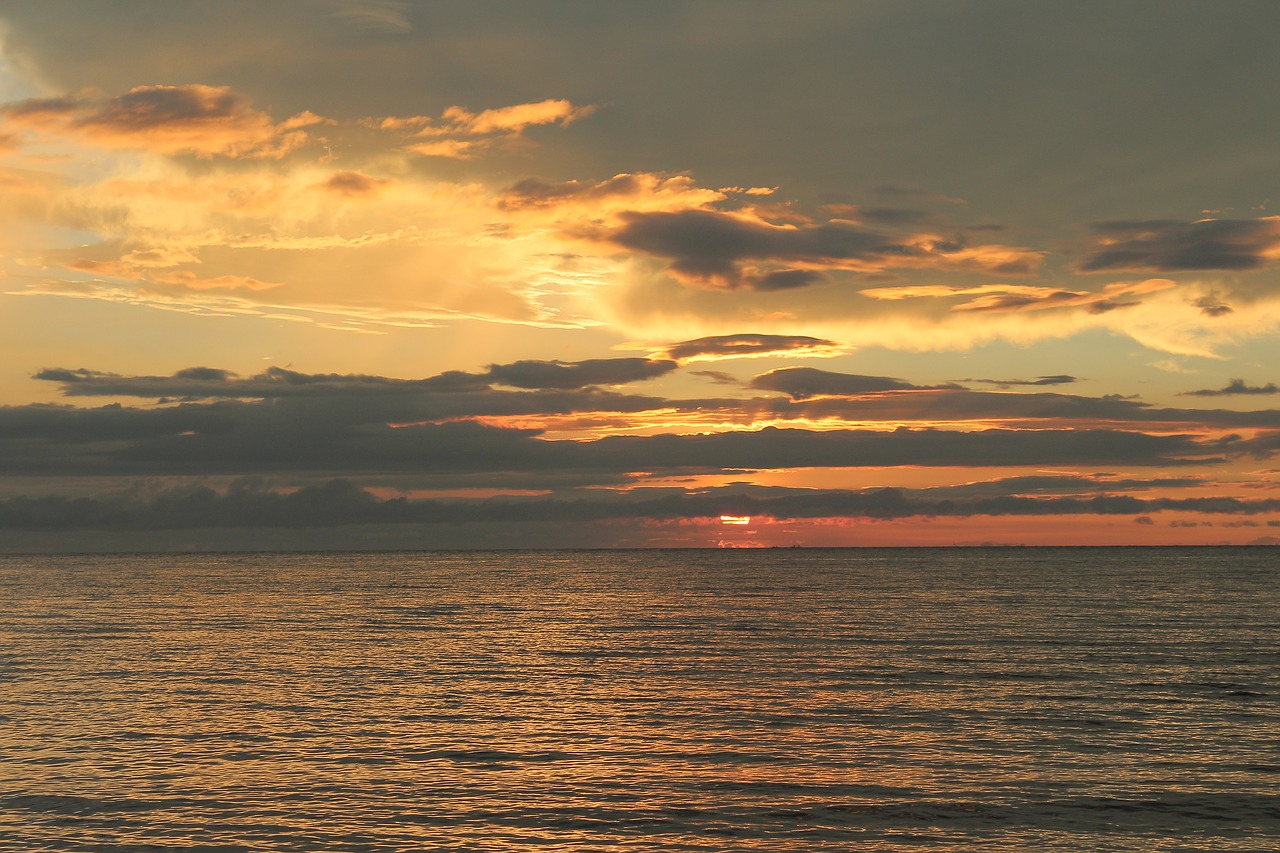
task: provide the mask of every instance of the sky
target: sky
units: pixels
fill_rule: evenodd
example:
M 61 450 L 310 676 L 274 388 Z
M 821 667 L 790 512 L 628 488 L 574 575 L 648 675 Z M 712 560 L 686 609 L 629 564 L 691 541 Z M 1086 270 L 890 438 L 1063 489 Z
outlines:
M 1280 544 L 1280 51 L 1280 3 L 945 0 L 601 2 L 450 0 L 114 0 L 9 0 L 0 9 L 0 550 Z

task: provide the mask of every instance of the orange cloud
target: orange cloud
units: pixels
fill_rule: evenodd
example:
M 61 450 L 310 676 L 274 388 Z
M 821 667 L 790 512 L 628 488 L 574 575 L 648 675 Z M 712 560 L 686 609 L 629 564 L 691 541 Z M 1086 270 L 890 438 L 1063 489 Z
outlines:
M 405 150 L 425 156 L 441 157 L 455 159 L 469 159 L 475 156 L 488 143 L 483 140 L 472 140 L 443 139 L 432 142 L 420 143 L 407 146 Z
M 548 99 L 540 102 L 516 105 L 473 113 L 460 106 L 452 106 L 444 111 L 443 117 L 453 123 L 452 132 L 465 132 L 480 135 L 494 133 L 520 133 L 528 126 L 551 124 L 565 126 L 595 110 L 591 105 L 579 107 L 564 99 Z
M 446 109 L 440 118 L 446 123 L 437 125 L 429 116 L 391 116 L 366 118 L 360 123 L 368 127 L 389 132 L 411 132 L 414 137 L 431 141 L 408 143 L 403 150 L 425 156 L 470 159 L 497 140 L 519 138 L 526 128 L 541 125 L 565 126 L 593 112 L 595 107 L 591 105 L 577 106 L 565 99 L 549 99 L 539 102 L 513 105 L 474 113 L 463 107 L 455 105 Z
M 303 112 L 277 125 L 269 115 L 252 107 L 248 99 L 226 87 L 191 84 L 179 86 L 142 86 L 104 102 L 75 97 L 31 99 L 3 106 L 0 114 L 12 124 L 39 131 L 70 134 L 93 144 L 111 148 L 135 148 L 163 154 L 193 154 L 204 158 L 213 156 L 277 158 L 307 142 L 309 138 L 304 128 L 328 121 L 312 112 Z

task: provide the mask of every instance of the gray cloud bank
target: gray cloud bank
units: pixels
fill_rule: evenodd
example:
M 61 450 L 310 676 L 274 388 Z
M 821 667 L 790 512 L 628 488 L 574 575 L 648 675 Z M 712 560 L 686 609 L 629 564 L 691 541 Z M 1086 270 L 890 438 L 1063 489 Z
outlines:
M 60 383 L 66 394 L 133 396 L 178 402 L 151 407 L 34 405 L 0 408 L 0 464 L 9 475 L 197 476 L 289 472 L 328 476 L 353 476 L 377 473 L 476 475 L 589 472 L 593 481 L 617 479 L 638 471 L 712 471 L 792 467 L 1095 465 L 1156 466 L 1219 462 L 1236 455 L 1274 453 L 1280 412 L 1154 408 L 1133 400 L 1038 393 L 973 391 L 953 386 L 918 386 L 898 379 L 797 368 L 769 371 L 751 381 L 756 389 L 782 392 L 788 396 L 675 400 L 601 388 L 597 383 L 646 379 L 675 369 L 674 362 L 643 359 L 607 359 L 572 363 L 531 361 L 491 366 L 485 374 L 454 371 L 415 380 L 356 375 L 306 374 L 276 369 L 245 379 L 215 368 L 191 368 L 167 377 L 129 377 L 82 369 L 41 371 L 40 378 Z M 708 418 L 822 419 L 906 424 L 985 421 L 990 429 L 897 428 L 765 429 L 694 433 L 695 425 L 664 434 L 608 436 L 586 440 L 550 439 L 539 429 L 517 428 L 482 419 L 531 416 L 613 421 L 645 417 L 658 426 L 668 417 L 699 423 Z M 1247 431 L 1224 435 L 1204 434 L 1205 428 Z
M 236 482 L 222 492 L 194 483 L 143 496 L 115 495 L 93 498 L 21 497 L 0 501 L 0 530 L 142 530 L 279 527 L 308 528 L 354 525 L 518 524 L 531 522 L 584 523 L 622 519 L 713 519 L 723 514 L 784 520 L 812 518 L 893 519 L 915 517 L 1098 515 L 1146 516 L 1164 511 L 1190 511 L 1209 514 L 1252 515 L 1280 510 L 1280 499 L 1243 499 L 1231 497 L 1147 498 L 1108 494 L 1025 495 L 1022 478 L 1012 478 L 966 494 L 963 488 L 917 490 L 888 488 L 849 491 L 755 488 L 748 493 L 732 488 L 711 489 L 695 494 L 654 488 L 587 497 L 498 497 L 469 500 L 379 499 L 349 480 L 337 479 L 285 494 L 249 481 Z M 1057 490 L 1100 489 L 1112 484 L 1060 483 Z

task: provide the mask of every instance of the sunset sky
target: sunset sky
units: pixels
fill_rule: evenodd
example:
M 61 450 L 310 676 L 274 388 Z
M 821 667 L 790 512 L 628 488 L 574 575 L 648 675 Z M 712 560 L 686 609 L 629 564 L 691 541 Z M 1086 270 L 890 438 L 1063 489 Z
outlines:
M 1148 544 L 1280 543 L 1280 50 L 1280 5 L 1272 0 L 1123 2 L 992 0 L 602 2 L 7 0 L 0 16 L 0 549 L 595 547 L 758 545 Z

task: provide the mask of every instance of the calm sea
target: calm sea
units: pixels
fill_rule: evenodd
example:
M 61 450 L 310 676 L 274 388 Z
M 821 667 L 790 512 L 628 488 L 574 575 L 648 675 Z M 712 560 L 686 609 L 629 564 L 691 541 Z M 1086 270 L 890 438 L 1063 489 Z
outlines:
M 1007 549 L 500 552 L 384 554 L 0 556 L 0 850 L 403 851 L 432 850 L 714 851 L 907 850 L 1277 850 L 1280 841 L 1280 548 Z

